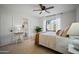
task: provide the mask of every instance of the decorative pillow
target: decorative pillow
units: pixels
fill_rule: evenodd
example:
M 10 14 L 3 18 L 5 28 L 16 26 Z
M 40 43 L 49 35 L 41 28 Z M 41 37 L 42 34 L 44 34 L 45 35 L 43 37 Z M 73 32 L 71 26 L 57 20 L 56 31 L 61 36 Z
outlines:
M 60 35 L 59 34 L 61 30 L 58 30 L 56 33 L 56 35 Z
M 66 37 L 67 35 L 67 33 L 69 29 L 69 27 L 66 27 L 63 31 L 63 32 L 62 36 Z
M 59 36 L 62 36 L 63 32 L 63 31 L 62 29 L 59 33 Z

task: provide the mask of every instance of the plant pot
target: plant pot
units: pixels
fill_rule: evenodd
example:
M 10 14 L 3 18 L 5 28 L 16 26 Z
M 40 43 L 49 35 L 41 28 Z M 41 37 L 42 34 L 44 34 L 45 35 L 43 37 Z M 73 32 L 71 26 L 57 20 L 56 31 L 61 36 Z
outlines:
M 39 32 L 37 32 L 35 36 L 35 44 L 38 45 L 39 45 Z

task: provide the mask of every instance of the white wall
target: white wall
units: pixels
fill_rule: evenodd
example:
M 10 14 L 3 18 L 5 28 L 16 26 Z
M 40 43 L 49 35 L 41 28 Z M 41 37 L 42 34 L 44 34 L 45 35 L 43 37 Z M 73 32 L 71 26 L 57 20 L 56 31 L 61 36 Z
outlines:
M 78 4 L 76 11 L 76 22 L 79 22 L 79 6 Z
M 0 5 L 0 41 L 2 45 L 4 45 L 10 43 L 12 39 L 9 35 L 12 35 L 8 33 L 10 33 L 10 31 L 9 31 L 12 24 L 12 15 L 13 17 L 13 23 L 14 27 L 16 25 L 21 25 L 22 23 L 23 16 L 24 17 L 28 19 L 28 36 L 31 37 L 35 34 L 34 29 L 36 26 L 40 26 L 40 22 L 39 18 L 33 16 L 29 14 L 27 8 L 26 10 L 18 8 L 22 6 L 17 7 L 19 6 L 16 7 L 15 5 L 15 7 L 13 6 L 8 5 L 4 6 Z
M 65 12 L 65 13 L 61 15 L 61 28 L 64 28 L 71 25 L 72 23 L 76 21 L 76 10 L 72 10 L 74 11 Z

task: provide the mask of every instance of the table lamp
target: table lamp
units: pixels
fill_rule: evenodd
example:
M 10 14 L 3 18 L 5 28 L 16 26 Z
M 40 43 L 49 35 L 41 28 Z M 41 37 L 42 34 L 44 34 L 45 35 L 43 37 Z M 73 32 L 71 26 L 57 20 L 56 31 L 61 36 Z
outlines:
M 67 33 L 70 37 L 71 41 L 71 44 L 75 47 L 73 48 L 79 49 L 79 23 L 72 23 L 72 24 Z
M 79 23 L 72 23 L 72 24 L 67 33 L 68 34 L 71 36 L 79 36 Z

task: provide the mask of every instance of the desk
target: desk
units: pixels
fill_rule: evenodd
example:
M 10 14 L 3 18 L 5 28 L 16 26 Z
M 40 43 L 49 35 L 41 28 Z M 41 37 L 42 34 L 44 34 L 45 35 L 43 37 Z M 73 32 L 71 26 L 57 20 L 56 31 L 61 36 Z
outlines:
M 22 32 L 15 32 L 14 35 L 19 36 L 18 40 L 16 40 L 16 43 L 22 42 L 21 35 L 24 33 Z

